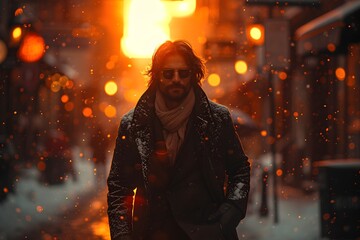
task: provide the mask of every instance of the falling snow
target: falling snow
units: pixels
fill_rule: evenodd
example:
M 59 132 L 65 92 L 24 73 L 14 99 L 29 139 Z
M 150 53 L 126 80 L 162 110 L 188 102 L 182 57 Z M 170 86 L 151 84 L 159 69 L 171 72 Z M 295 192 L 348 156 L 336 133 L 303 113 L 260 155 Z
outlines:
M 1 1 L 0 36 L 0 203 L 0 239 L 110 239 L 106 209 L 107 179 L 116 139 L 127 145 L 129 140 L 137 146 L 142 162 L 143 176 L 147 176 L 147 160 L 151 150 L 149 143 L 151 129 L 137 130 L 150 113 L 148 107 L 140 108 L 137 117 L 132 110 L 138 102 L 150 104 L 152 99 L 139 97 L 146 91 L 149 76 L 143 76 L 150 64 L 153 51 L 162 40 L 179 38 L 188 40 L 206 61 L 207 74 L 202 81 L 202 88 L 213 102 L 220 103 L 212 106 L 223 109 L 215 114 L 216 122 L 232 121 L 251 164 L 251 179 L 247 215 L 237 227 L 239 239 L 294 239 L 359 238 L 359 224 L 355 216 L 359 215 L 360 127 L 360 56 L 358 12 L 360 8 L 360 1 L 321 1 L 278 1 L 237 0 L 179 1 L 140 0 L 124 1 L 19 1 Z M 231 188 L 229 199 L 237 200 L 246 198 L 245 184 L 239 183 Z M 135 140 L 126 135 L 118 135 L 120 122 L 125 131 L 135 131 Z M 205 135 L 205 140 L 219 142 L 223 133 L 216 132 L 212 139 Z M 205 129 L 210 122 L 199 117 L 199 128 Z M 149 7 L 139 9 L 136 5 Z

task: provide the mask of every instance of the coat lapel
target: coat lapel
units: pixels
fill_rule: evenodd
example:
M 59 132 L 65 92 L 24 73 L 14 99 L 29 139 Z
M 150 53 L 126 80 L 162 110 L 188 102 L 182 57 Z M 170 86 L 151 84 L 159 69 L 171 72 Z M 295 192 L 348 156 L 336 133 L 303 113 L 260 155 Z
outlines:
M 142 96 L 139 100 L 137 106 L 135 107 L 133 121 L 135 142 L 140 156 L 142 167 L 142 172 L 144 179 L 145 186 L 147 187 L 148 185 L 149 158 L 153 150 L 154 137 L 153 134 L 153 120 L 155 115 L 154 110 L 154 105 L 155 93 L 152 89 L 148 89 Z
M 194 127 L 197 132 L 201 138 L 201 143 L 208 141 L 212 134 L 211 133 L 211 129 L 215 128 L 214 123 L 212 117 L 211 111 L 208 100 L 205 94 L 200 87 L 195 87 L 196 97 L 195 114 Z
M 197 98 L 198 103 L 196 106 L 196 116 L 194 126 L 200 137 L 200 149 L 202 149 L 203 155 L 203 173 L 207 179 L 206 183 L 208 186 L 209 191 L 215 201 L 221 203 L 223 200 L 224 195 L 223 190 L 223 186 L 220 186 L 218 182 L 212 159 L 216 159 L 215 153 L 217 148 L 218 148 L 217 144 L 219 135 L 219 126 L 216 126 L 214 119 L 213 120 L 214 116 L 211 110 L 210 103 L 207 97 L 201 88 L 196 88 L 198 100 Z

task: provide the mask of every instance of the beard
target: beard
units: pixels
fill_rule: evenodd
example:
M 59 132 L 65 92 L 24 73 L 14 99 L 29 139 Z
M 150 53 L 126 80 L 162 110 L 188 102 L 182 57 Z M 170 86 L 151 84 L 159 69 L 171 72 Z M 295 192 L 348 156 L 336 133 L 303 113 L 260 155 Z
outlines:
M 191 86 L 185 86 L 179 83 L 174 83 L 174 84 L 167 86 L 163 89 L 159 89 L 162 94 L 165 100 L 174 101 L 181 101 L 185 99 L 189 92 L 191 88 Z

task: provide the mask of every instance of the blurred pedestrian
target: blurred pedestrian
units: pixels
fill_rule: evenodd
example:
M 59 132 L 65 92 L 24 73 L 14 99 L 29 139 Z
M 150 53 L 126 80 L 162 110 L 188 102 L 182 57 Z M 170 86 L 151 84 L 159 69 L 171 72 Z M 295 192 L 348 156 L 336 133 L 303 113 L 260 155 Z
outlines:
M 90 140 L 90 144 L 92 151 L 92 158 L 95 168 L 95 180 L 99 186 L 103 186 L 106 182 L 106 170 L 107 156 L 109 144 L 109 139 L 106 134 L 104 129 L 101 127 L 99 123 L 95 123 L 92 127 L 92 132 Z
M 69 177 L 72 177 L 73 181 L 77 181 L 77 177 L 72 157 L 71 149 L 69 143 L 69 139 L 65 132 L 60 129 L 51 129 L 47 135 L 47 139 L 45 143 L 45 167 L 42 178 L 47 183 L 51 185 L 64 183 Z
M 247 156 L 245 155 L 233 125 L 229 110 L 225 107 L 209 100 L 200 85 L 205 73 L 204 61 L 195 54 L 190 44 L 184 41 L 167 41 L 158 48 L 152 59 L 152 65 L 148 72 L 150 80 L 148 89 L 141 97 L 135 108 L 123 116 L 120 125 L 108 181 L 108 210 L 110 230 L 113 239 L 238 239 L 236 228 L 241 219 L 245 218 L 249 188 L 250 170 Z

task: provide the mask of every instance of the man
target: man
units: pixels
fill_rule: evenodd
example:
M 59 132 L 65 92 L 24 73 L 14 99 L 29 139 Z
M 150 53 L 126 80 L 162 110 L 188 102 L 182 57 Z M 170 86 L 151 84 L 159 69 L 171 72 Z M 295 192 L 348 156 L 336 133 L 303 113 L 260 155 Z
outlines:
M 108 179 L 108 212 L 111 236 L 113 239 L 237 239 L 236 226 L 245 217 L 249 187 L 249 164 L 234 129 L 228 109 L 209 100 L 200 86 L 205 70 L 204 63 L 194 52 L 191 46 L 185 41 L 167 41 L 158 48 L 152 59 L 152 65 L 148 73 L 150 77 L 149 87 L 139 100 L 135 108 L 122 117 L 120 125 L 110 172 Z

